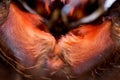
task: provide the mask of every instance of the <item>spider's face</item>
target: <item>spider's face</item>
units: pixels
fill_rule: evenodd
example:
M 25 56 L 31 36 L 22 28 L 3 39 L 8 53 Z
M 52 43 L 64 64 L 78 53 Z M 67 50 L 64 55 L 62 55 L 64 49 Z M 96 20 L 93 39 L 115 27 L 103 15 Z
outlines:
M 115 43 L 119 43 L 119 18 L 119 9 L 117 5 L 116 7 L 116 4 L 120 5 L 119 1 L 117 0 L 110 0 L 112 1 L 109 6 L 107 6 L 108 0 L 37 0 L 33 1 L 33 4 L 30 3 L 30 0 L 25 0 L 26 2 L 21 3 L 22 5 L 28 12 L 25 11 L 19 7 L 18 9 L 17 5 L 14 2 L 14 1 L 10 3 L 9 11 L 8 15 L 6 19 L 0 27 L 0 49 L 2 53 L 2 58 L 3 58 L 9 63 L 23 76 L 31 78 L 33 80 L 44 80 L 48 79 L 57 80 L 67 80 L 78 79 L 83 80 L 82 77 L 87 78 L 87 80 L 88 80 L 89 77 L 85 77 L 80 75 L 86 74 L 85 75 L 89 73 L 85 73 L 91 71 L 98 66 L 108 59 L 111 55 L 111 53 L 117 52 L 114 49 L 115 47 L 118 48 L 120 47 Z M 112 14 L 112 10 L 114 10 L 117 15 Z M 111 6 L 115 1 L 115 3 L 111 8 Z M 31 14 L 33 13 L 38 13 L 36 14 Z M 2 9 L 6 10 L 5 8 Z

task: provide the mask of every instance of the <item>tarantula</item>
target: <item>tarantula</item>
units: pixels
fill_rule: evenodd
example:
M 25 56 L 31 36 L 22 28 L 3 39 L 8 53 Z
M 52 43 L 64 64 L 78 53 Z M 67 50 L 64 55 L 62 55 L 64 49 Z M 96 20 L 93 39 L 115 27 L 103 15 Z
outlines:
M 5 73 L 11 72 L 9 79 L 2 77 L 0 79 L 9 80 L 67 80 L 89 80 L 93 79 L 98 80 L 108 80 L 104 78 L 98 77 L 96 71 L 101 73 L 105 73 L 105 70 L 100 69 L 112 69 L 117 65 L 119 64 L 120 33 L 119 28 L 120 24 L 119 20 L 120 16 L 120 0 L 21 0 L 0 0 L 0 37 L 1 65 L 1 69 L 7 68 L 9 71 L 3 70 L 7 72 Z M 108 2 L 112 2 L 109 5 Z

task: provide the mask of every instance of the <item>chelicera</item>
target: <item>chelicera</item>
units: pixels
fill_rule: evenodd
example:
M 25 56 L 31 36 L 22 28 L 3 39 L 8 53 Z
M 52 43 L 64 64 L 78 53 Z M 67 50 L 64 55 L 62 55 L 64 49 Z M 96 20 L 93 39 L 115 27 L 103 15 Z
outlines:
M 96 67 L 101 65 L 115 53 L 119 51 L 119 7 L 120 3 L 118 0 L 114 0 L 108 5 L 109 0 L 76 0 L 76 2 L 73 0 L 36 0 L 32 2 L 35 4 L 32 4 L 27 0 L 23 2 L 14 0 L 10 2 L 7 0 L 1 0 L 1 4 L 4 4 L 8 8 L 1 8 L 5 6 L 1 5 L 0 6 L 1 11 L 5 11 L 5 16 L 2 12 L 2 18 L 0 18 L 1 22 L 0 31 L 0 43 L 1 57 L 15 69 L 20 75 L 19 77 L 23 77 L 27 80 L 44 80 L 48 79 L 57 80 L 84 80 L 89 78 L 88 76 L 89 72 L 91 73 Z

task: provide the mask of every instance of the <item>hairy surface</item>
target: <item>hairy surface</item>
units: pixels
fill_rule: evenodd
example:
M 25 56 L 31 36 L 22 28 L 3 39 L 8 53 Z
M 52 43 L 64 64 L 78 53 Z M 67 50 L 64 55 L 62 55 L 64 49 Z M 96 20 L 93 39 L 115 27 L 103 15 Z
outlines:
M 0 28 L 0 44 L 2 49 L 4 53 L 3 55 L 6 60 L 13 66 L 14 66 L 17 71 L 23 76 L 31 76 L 27 79 L 36 80 L 44 80 L 48 79 L 57 80 L 60 78 L 59 80 L 64 80 L 77 79 L 79 80 L 84 73 L 90 71 L 99 64 L 103 61 L 109 56 L 111 55 L 111 52 L 114 47 L 114 44 L 110 36 L 110 29 L 112 25 L 112 22 L 108 20 L 103 22 L 99 24 L 89 25 L 81 25 L 77 28 L 70 31 L 66 34 L 61 36 L 60 39 L 56 40 L 49 32 L 46 25 L 42 23 L 41 19 L 39 16 L 28 13 L 21 10 L 14 5 L 16 4 L 11 4 L 9 14 L 6 21 L 4 23 Z
M 3 13 L 0 16 L 0 73 L 0 80 L 119 80 L 120 78 L 120 50 L 119 52 L 120 46 L 120 22 L 119 16 L 120 18 L 120 12 L 119 8 L 120 4 L 119 0 L 116 1 L 107 12 L 102 15 L 96 20 L 87 24 L 75 24 L 74 20 L 85 18 L 87 15 L 91 15 L 98 8 L 102 6 L 105 0 L 100 1 L 92 0 L 85 0 L 85 2 L 82 0 L 77 0 L 79 3 L 74 2 L 74 0 L 34 0 L 34 4 L 35 3 L 37 11 L 39 5 L 45 8 L 39 8 L 42 15 L 33 14 L 27 11 L 16 3 L 12 1 L 9 9 L 9 3 L 5 5 L 1 5 L 5 0 L 3 0 L 0 5 L 0 14 Z M 90 5 L 90 13 L 84 15 L 89 8 Z M 60 14 L 66 10 L 66 14 L 64 15 Z M 68 22 L 64 21 L 65 15 L 67 20 L 68 18 Z M 45 17 L 48 22 L 44 21 Z M 73 20 L 74 26 L 71 24 Z M 86 3 L 90 1 L 90 4 Z M 35 2 L 40 2 L 38 4 Z M 100 6 L 97 4 L 100 3 Z M 38 12 L 39 14 L 39 9 Z

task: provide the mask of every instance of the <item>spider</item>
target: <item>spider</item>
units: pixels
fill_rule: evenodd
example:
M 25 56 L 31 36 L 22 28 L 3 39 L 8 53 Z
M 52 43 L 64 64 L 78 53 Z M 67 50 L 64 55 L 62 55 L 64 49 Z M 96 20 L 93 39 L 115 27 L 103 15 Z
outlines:
M 0 0 L 0 43 L 1 69 L 3 70 L 0 74 L 5 75 L 10 75 L 9 79 L 5 77 L 0 76 L 0 80 L 94 80 L 114 80 L 107 72 L 111 71 L 113 75 L 114 73 L 119 75 L 119 72 L 117 72 L 119 69 L 119 50 L 120 46 L 119 39 L 119 25 L 120 25 L 119 21 L 120 12 L 119 8 L 120 4 L 119 0 L 11 0 L 13 1 L 7 0 Z M 98 77 L 102 75 L 104 77 Z

